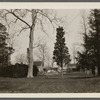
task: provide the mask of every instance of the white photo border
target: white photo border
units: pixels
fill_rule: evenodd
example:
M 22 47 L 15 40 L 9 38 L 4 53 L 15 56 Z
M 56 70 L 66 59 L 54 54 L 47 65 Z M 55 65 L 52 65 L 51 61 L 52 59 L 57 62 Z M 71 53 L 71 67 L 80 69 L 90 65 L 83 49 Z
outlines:
M 50 3 L 46 2 L 0 2 L 0 9 L 27 9 L 25 8 L 29 9 L 33 8 L 35 9 L 39 8 L 37 9 L 100 9 L 100 3 L 98 2 L 78 2 L 80 3 L 76 2 L 63 2 L 65 3 L 61 2 L 48 2 Z M 100 98 L 100 93 L 0 93 L 0 98 Z

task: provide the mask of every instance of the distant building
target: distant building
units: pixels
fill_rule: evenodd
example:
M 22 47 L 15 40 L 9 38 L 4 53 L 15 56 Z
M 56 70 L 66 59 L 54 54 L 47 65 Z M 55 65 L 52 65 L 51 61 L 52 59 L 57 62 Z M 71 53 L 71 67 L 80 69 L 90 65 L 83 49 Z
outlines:
M 52 68 L 51 69 L 55 71 L 61 72 L 61 67 L 56 64 L 58 63 L 54 62 Z M 67 65 L 63 66 L 63 71 L 66 71 L 67 67 Z
M 53 62 L 51 69 L 51 70 L 58 71 L 59 68 L 56 62 Z
M 51 70 L 58 71 L 58 67 L 51 67 Z
M 76 64 L 68 64 L 67 69 L 69 68 L 70 69 L 74 71 L 78 70 L 77 69 L 77 68 Z
M 37 66 L 40 72 L 43 71 L 42 62 L 43 61 L 34 61 L 34 65 Z

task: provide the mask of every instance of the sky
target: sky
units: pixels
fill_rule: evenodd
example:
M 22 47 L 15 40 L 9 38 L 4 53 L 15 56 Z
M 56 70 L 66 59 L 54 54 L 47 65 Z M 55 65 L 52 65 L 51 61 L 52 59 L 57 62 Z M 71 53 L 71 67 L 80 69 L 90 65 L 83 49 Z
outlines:
M 81 50 L 81 46 L 79 46 L 83 43 L 82 32 L 82 12 L 85 11 L 86 17 L 89 15 L 89 11 L 91 10 L 87 9 L 89 10 L 79 9 L 75 9 L 77 10 L 73 9 L 72 10 L 70 9 L 54 9 L 55 12 L 57 17 L 63 19 L 61 20 L 63 21 L 58 24 L 63 27 L 65 32 L 65 34 L 66 44 L 69 50 L 70 56 L 71 54 L 72 61 L 73 63 L 73 55 L 74 49 Z M 47 45 L 49 54 L 52 59 L 52 57 L 54 48 L 54 44 L 56 41 L 55 42 L 56 36 L 56 29 L 57 25 L 54 29 L 51 24 L 46 21 L 45 23 L 44 21 L 44 27 L 46 31 L 46 33 L 44 33 L 41 29 L 40 25 L 38 23 L 36 27 L 35 26 L 34 38 L 35 36 L 34 41 L 36 43 L 38 43 L 39 40 L 41 40 L 41 43 L 45 43 Z M 15 52 L 12 54 L 11 59 L 12 63 L 15 63 L 16 61 L 16 55 L 21 54 L 25 54 L 26 56 L 26 51 L 28 47 L 29 43 L 29 30 L 25 30 L 27 31 L 23 31 L 20 35 L 15 37 L 14 39 L 15 39 L 14 46 Z M 22 26 L 22 25 L 19 20 L 19 23 L 14 26 L 12 26 L 11 30 L 10 28 L 9 34 L 12 34 L 21 28 L 18 26 Z M 27 18 L 24 20 L 30 21 L 29 17 L 25 17 Z M 35 48 L 34 50 L 34 54 L 36 50 L 37 51 L 38 48 Z M 37 60 L 37 58 L 35 55 L 35 59 Z M 10 18 L 12 18 L 11 15 Z

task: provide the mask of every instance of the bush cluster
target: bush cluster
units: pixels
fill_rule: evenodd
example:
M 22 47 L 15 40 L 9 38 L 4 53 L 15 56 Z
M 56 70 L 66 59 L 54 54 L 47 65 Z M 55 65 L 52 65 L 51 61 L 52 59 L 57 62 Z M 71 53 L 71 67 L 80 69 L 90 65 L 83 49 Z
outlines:
M 23 64 L 14 64 L 16 65 L 12 65 L 5 67 L 1 67 L 0 70 L 0 76 L 3 77 L 9 77 L 16 78 L 27 77 L 28 67 L 27 65 Z M 33 76 L 37 76 L 37 75 L 39 71 L 36 65 L 35 67 L 34 65 L 33 70 Z

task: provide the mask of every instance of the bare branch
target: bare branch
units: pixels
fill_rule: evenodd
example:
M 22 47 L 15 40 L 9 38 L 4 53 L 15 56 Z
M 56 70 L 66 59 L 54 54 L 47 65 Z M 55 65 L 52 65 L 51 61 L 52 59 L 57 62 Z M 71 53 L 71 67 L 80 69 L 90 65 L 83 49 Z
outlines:
M 41 26 L 41 30 L 45 33 L 46 33 L 46 35 L 50 38 L 48 34 L 44 29 L 44 27 L 42 22 L 38 17 L 37 20 L 39 20 Z
M 52 25 L 54 29 L 53 20 L 49 18 L 46 14 L 39 12 L 38 13 L 42 15 L 49 20 L 49 21 Z
M 83 10 L 82 13 L 81 18 L 82 16 L 82 20 L 83 30 L 86 35 L 88 30 L 87 18 L 85 10 Z
M 10 28 L 10 26 L 12 23 L 16 23 L 18 21 L 17 17 L 14 21 L 10 21 L 9 23 L 6 21 L 8 28 Z
M 39 47 L 41 45 L 39 44 L 35 46 L 33 46 L 33 49 Z
M 40 46 L 41 39 L 40 41 L 39 39 L 38 43 L 34 44 L 33 49 L 34 49 Z
M 20 29 L 18 36 L 17 34 L 18 37 L 22 32 L 23 31 L 29 29 L 29 27 L 22 27 L 21 31 Z
M 14 32 L 12 36 L 9 36 L 10 38 L 9 37 L 10 41 L 8 41 L 11 48 L 12 47 L 13 47 L 15 40 L 14 38 L 16 34 L 17 33 L 19 32 L 15 32 L 15 34 Z
M 24 23 L 30 28 L 31 26 L 25 21 L 18 16 L 13 12 L 8 10 L 6 10 L 7 12 L 13 15 L 18 19 Z

